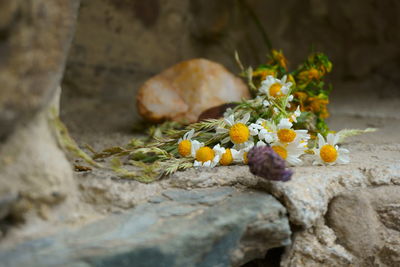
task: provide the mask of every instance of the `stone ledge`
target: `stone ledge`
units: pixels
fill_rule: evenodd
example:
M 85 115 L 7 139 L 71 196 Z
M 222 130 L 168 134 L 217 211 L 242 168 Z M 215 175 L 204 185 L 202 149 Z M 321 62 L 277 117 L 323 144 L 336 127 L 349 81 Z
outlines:
M 153 197 L 146 203 L 139 204 L 135 208 L 121 214 L 116 214 L 77 229 L 70 229 L 55 235 L 23 243 L 12 249 L 2 249 L 0 253 L 0 266 L 57 266 L 62 265 L 77 266 L 135 266 L 237 266 L 258 257 L 263 258 L 268 248 L 289 245 L 291 234 L 285 208 L 269 194 L 251 190 L 241 190 L 230 187 L 188 190 L 176 189 L 165 190 L 162 196 Z

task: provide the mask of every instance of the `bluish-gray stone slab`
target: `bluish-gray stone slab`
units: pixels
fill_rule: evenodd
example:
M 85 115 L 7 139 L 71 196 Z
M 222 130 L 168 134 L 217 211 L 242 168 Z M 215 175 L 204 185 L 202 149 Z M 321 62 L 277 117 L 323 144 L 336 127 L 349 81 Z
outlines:
M 155 201 L 142 204 L 122 214 L 116 214 L 74 230 L 70 229 L 55 235 L 20 244 L 14 248 L 0 251 L 0 266 L 147 266 L 228 266 L 241 264 L 256 257 L 263 257 L 267 249 L 289 244 L 291 234 L 285 208 L 274 198 L 266 193 L 248 190 L 242 191 L 228 187 L 190 190 L 173 189 L 166 191 Z

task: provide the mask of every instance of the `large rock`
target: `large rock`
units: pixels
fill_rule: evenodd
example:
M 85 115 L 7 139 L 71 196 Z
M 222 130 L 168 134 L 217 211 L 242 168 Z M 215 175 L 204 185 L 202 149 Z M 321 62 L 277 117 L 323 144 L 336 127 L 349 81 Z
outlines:
M 0 95 L 0 142 L 8 136 L 18 124 L 25 123 L 32 119 L 39 110 L 47 105 L 53 96 L 60 82 L 68 49 L 72 38 L 78 5 L 78 0 L 47 1 L 43 0 L 14 0 L 12 1 L 1 1 L 0 6 L 0 82 L 1 86 Z
M 144 203 L 122 214 L 115 214 L 104 219 L 84 226 L 77 229 L 69 228 L 55 235 L 41 238 L 21 244 L 17 247 L 0 250 L 0 266 L 144 266 L 186 266 L 237 266 L 257 257 L 263 257 L 269 248 L 287 245 L 290 243 L 290 230 L 284 207 L 270 195 L 252 190 L 240 190 L 230 187 L 189 190 L 172 189 L 164 191 L 162 194 L 149 199 L 148 203 Z
M 398 185 L 400 185 L 400 152 L 398 144 L 353 144 L 347 146 L 351 152 L 351 164 L 342 166 L 313 166 L 310 156 L 305 156 L 305 166 L 295 168 L 293 178 L 288 182 L 269 182 L 249 174 L 247 166 L 236 166 L 220 167 L 216 170 L 203 171 L 191 170 L 173 175 L 171 179 L 171 184 L 177 187 L 199 187 L 204 188 L 222 185 L 243 185 L 249 187 L 260 187 L 268 191 L 281 201 L 288 210 L 289 218 L 296 230 L 293 236 L 292 245 L 286 249 L 282 262 L 282 266 L 371 266 L 371 261 L 380 262 L 386 266 L 397 266 L 400 247 L 398 229 L 399 222 Z
M 293 242 L 291 246 L 287 248 L 287 250 L 283 256 L 281 262 L 281 267 L 321 267 L 319 266 L 335 267 L 339 266 L 343 267 L 364 266 L 362 265 L 355 265 L 357 258 L 342 246 L 336 242 L 337 238 L 334 231 L 326 225 L 324 219 L 320 218 L 313 227 L 303 230 L 299 230 L 295 232 L 292 238 Z
M 55 93 L 51 102 L 48 107 L 34 116 L 28 124 L 18 127 L 14 132 L 0 148 L 1 161 L 0 166 L 0 227 L 3 223 L 3 219 L 9 223 L 13 223 L 13 219 L 19 220 L 24 218 L 29 211 L 38 211 L 39 214 L 49 207 L 57 205 L 63 201 L 69 196 L 74 196 L 77 192 L 77 188 L 73 179 L 72 169 L 64 153 L 60 148 L 55 131 L 59 131 L 55 124 L 58 114 L 59 97 L 61 92 L 61 87 Z M 47 216 L 42 213 L 42 217 Z
M 342 245 L 356 256 L 359 264 L 366 266 L 376 264 L 380 266 L 396 266 L 400 265 L 400 186 L 384 186 L 375 188 L 358 190 L 339 195 L 330 204 L 327 216 L 328 224 L 334 231 L 337 237 L 337 242 Z
M 330 202 L 328 211 L 326 215 L 318 219 L 312 227 L 295 233 L 293 239 L 293 243 L 283 259 L 282 266 L 322 266 L 345 266 L 400 266 L 400 258 L 400 186 L 382 186 L 374 188 L 363 188 L 352 191 L 348 191 L 338 195 Z
M 72 175 L 72 169 L 63 152 L 60 148 L 55 134 L 56 128 L 54 122 L 58 116 L 59 98 L 61 93 L 60 82 L 63 72 L 67 53 L 73 35 L 79 0 L 46 1 L 42 0 L 17 0 L 13 1 L 1 1 L 0 6 L 0 168 L 0 233 L 11 224 L 21 220 L 27 214 L 36 214 L 32 210 L 38 211 L 44 219 L 48 208 L 61 202 L 69 195 L 75 194 L 77 190 Z
M 247 87 L 241 80 L 229 72 L 220 64 L 204 59 L 194 59 L 182 62 L 171 67 L 147 81 L 144 84 L 139 90 L 137 96 L 137 105 L 139 113 L 147 120 L 154 121 L 171 120 L 185 122 L 196 122 L 200 114 L 204 111 L 212 107 L 231 102 L 239 101 L 243 98 L 249 98 L 249 93 Z

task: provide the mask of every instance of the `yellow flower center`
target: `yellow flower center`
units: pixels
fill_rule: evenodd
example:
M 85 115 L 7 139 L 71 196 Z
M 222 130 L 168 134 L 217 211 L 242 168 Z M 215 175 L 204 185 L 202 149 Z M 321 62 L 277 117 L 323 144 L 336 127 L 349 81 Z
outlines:
M 334 146 L 330 145 L 327 144 L 327 145 L 322 146 L 321 150 L 320 148 L 320 156 L 323 161 L 329 163 L 335 162 L 338 156 L 338 153 Z
M 271 84 L 269 91 L 270 96 L 274 97 L 278 97 L 276 96 L 280 95 L 282 86 L 280 83 L 276 83 L 272 85 Z
M 281 142 L 288 143 L 292 142 L 295 138 L 296 136 L 296 132 L 294 130 L 290 129 L 280 129 L 277 133 L 278 137 Z
M 178 151 L 181 156 L 185 157 L 190 155 L 191 151 L 191 142 L 188 140 L 183 140 L 179 143 L 178 147 Z
M 222 156 L 220 162 L 220 164 L 225 166 L 230 165 L 233 161 L 233 159 L 232 154 L 230 149 L 228 149 L 230 148 L 226 149 L 224 154 Z
M 248 164 L 248 156 L 247 158 L 248 152 L 244 152 L 243 156 L 243 160 L 244 164 Z
M 233 143 L 240 144 L 245 142 L 249 139 L 250 133 L 249 129 L 248 128 L 245 124 L 241 123 L 235 123 L 230 129 L 229 134 L 231 139 Z
M 286 148 L 285 148 L 281 146 L 272 146 L 272 148 L 278 155 L 284 159 L 286 159 L 288 155 L 287 152 Z
M 213 159 L 215 155 L 214 151 L 211 148 L 207 147 L 201 147 L 201 148 L 197 150 L 196 155 L 196 160 L 204 163 L 205 162 L 209 161 Z

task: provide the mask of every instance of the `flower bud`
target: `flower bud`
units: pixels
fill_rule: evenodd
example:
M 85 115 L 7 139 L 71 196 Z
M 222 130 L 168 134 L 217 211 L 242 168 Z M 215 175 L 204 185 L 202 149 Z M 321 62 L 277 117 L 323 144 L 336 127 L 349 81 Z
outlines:
M 248 153 L 248 163 L 251 173 L 269 180 L 276 181 L 281 181 L 285 182 L 290 180 L 293 173 L 291 169 L 287 168 L 285 160 L 280 157 L 271 147 L 267 146 L 259 146 L 257 147 L 253 147 Z

